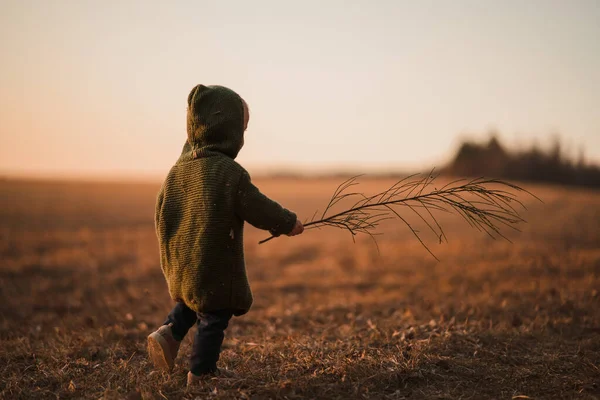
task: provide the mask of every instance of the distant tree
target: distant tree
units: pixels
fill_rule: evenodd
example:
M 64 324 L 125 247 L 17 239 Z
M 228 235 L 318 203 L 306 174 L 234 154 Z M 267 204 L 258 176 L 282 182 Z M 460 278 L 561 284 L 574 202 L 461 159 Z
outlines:
M 461 144 L 454 158 L 442 171 L 454 175 L 480 177 L 482 176 L 520 180 L 534 181 L 572 185 L 579 185 L 593 187 L 600 187 L 600 166 L 586 166 L 583 153 L 581 148 L 577 162 L 572 161 L 564 154 L 560 140 L 557 135 L 548 150 L 544 151 L 537 144 L 533 144 L 531 148 L 523 151 L 507 151 L 498 138 L 497 133 L 491 132 L 489 142 L 482 144 L 466 141 Z

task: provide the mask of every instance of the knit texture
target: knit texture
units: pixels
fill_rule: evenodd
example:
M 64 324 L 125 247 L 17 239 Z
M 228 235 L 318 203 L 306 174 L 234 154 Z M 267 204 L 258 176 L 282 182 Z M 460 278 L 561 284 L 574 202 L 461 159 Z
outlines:
M 248 172 L 234 160 L 243 145 L 243 107 L 241 98 L 234 92 L 224 87 L 197 85 L 188 96 L 187 141 L 178 160 L 168 174 L 157 197 L 155 223 L 160 250 L 161 267 L 168 285 L 170 296 L 177 301 L 182 301 L 195 312 L 207 312 L 231 308 L 236 315 L 242 315 L 250 309 L 253 299 L 246 272 L 243 247 L 243 229 L 245 221 L 260 229 L 268 230 L 275 235 L 290 233 L 296 221 L 296 215 L 262 194 L 252 183 Z

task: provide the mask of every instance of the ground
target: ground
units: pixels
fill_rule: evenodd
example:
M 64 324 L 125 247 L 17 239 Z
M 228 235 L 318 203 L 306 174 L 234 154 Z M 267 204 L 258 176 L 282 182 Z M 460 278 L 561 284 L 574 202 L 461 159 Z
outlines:
M 232 319 L 224 345 L 221 366 L 237 372 L 240 379 L 211 381 L 196 390 L 186 391 L 184 387 L 191 335 L 186 338 L 171 376 L 154 371 L 146 356 L 146 336 L 160 324 L 172 306 L 159 264 L 153 217 L 157 184 L 60 183 L 6 180 L 0 183 L 0 397 L 8 399 L 82 398 L 89 399 L 302 398 L 527 399 L 600 398 L 600 192 L 522 184 L 545 202 L 523 197 L 529 210 L 522 212 L 528 223 L 509 237 L 514 243 L 492 240 L 457 217 L 445 216 L 440 220 L 450 243 L 441 244 L 421 230 L 440 263 L 433 259 L 401 223 L 388 223 L 378 238 L 379 252 L 370 239 L 359 237 L 354 244 L 348 233 L 337 229 L 311 230 L 296 238 L 281 237 L 260 246 L 256 243 L 267 235 L 253 228 L 246 228 L 246 262 L 256 302 L 248 315 Z M 322 207 L 340 180 L 263 179 L 256 182 L 265 192 L 306 219 Z M 372 192 L 390 185 L 389 180 L 365 181 L 363 191 Z

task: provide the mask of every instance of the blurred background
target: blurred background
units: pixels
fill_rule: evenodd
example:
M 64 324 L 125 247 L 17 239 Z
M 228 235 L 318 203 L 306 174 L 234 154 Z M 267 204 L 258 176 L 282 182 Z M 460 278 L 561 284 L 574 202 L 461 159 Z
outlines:
M 450 166 L 460 149 L 460 158 L 452 171 L 459 174 L 516 174 L 515 170 L 538 168 L 538 163 L 571 163 L 572 170 L 600 162 L 600 7 L 597 1 L 392 1 L 306 1 L 299 3 L 272 1 L 181 1 L 171 4 L 155 1 L 4 1 L 0 5 L 0 50 L 2 57 L 0 80 L 0 174 L 8 176 L 162 179 L 177 157 L 185 139 L 186 94 L 196 83 L 225 85 L 237 91 L 250 105 L 252 116 L 240 162 L 253 173 L 407 172 Z M 494 149 L 496 166 L 491 169 L 473 159 L 485 152 L 491 136 L 506 154 L 520 153 L 520 160 L 509 159 Z M 562 181 L 572 172 L 565 164 L 561 168 Z M 482 146 L 462 146 L 466 140 Z

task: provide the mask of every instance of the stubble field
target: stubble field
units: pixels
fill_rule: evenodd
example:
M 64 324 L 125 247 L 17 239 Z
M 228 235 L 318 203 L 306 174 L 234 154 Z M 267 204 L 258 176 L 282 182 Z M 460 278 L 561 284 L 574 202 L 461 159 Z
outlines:
M 256 243 L 268 234 L 246 227 L 246 263 L 256 302 L 249 314 L 232 320 L 226 336 L 220 365 L 238 373 L 239 380 L 213 380 L 192 392 L 184 389 L 191 334 L 185 340 L 172 375 L 154 372 L 146 356 L 146 336 L 161 323 L 172 306 L 160 268 L 153 222 L 154 200 L 159 185 L 2 181 L 0 189 L 0 399 L 83 398 L 87 399 L 304 398 L 370 398 L 525 399 L 600 398 L 600 192 L 527 185 L 544 203 L 523 196 L 528 208 L 523 233 L 509 233 L 513 243 L 493 240 L 472 229 L 460 217 L 443 216 L 440 220 L 450 243 L 440 245 L 420 227 L 428 244 L 441 262 L 436 262 L 402 224 L 390 223 L 383 227 L 378 250 L 369 238 L 357 238 L 355 245 L 347 232 L 333 229 L 314 230 L 293 238 L 282 237 L 260 246 Z M 340 180 L 262 180 L 255 182 L 267 194 L 306 219 L 324 205 Z M 362 189 L 368 193 L 390 187 L 391 180 L 366 180 Z

